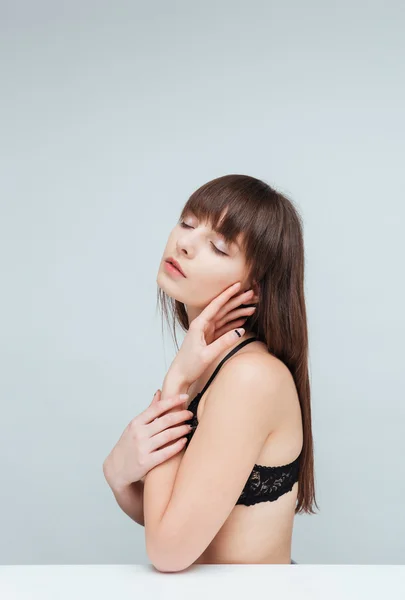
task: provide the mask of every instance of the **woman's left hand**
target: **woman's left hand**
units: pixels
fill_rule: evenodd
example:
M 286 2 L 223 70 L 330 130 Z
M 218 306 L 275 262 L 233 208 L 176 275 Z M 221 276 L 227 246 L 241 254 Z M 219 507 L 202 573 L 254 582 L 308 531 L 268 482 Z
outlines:
M 211 301 L 204 309 L 191 323 L 181 346 L 169 369 L 168 373 L 174 373 L 189 387 L 222 352 L 234 345 L 235 341 L 238 337 L 234 330 L 249 316 L 253 313 L 256 307 L 245 307 L 237 310 L 233 310 L 249 300 L 253 294 L 253 289 L 238 296 L 232 297 L 240 287 L 239 281 L 225 290 Z M 239 327 L 238 330 L 242 336 L 246 330 Z M 241 315 L 246 315 L 244 319 L 234 320 Z

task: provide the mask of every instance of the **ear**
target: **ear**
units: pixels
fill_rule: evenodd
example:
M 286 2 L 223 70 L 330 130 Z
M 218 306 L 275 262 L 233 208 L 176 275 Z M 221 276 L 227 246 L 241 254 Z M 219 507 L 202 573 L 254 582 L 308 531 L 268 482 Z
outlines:
M 260 287 L 256 281 L 254 281 L 253 284 L 245 286 L 247 288 L 243 290 L 244 292 L 250 290 L 248 289 L 252 289 L 254 294 L 253 297 L 248 300 L 246 305 L 250 305 L 250 304 L 258 302 L 259 298 Z
M 251 300 L 251 302 L 258 302 L 259 300 L 260 287 L 258 283 L 255 280 L 251 286 L 252 290 L 253 288 L 254 295 Z

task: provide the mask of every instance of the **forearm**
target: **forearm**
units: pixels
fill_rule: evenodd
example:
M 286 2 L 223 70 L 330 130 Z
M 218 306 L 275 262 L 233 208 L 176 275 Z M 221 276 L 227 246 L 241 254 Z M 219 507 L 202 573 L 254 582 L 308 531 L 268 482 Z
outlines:
M 120 508 L 132 519 L 140 525 L 144 526 L 144 512 L 143 503 L 144 477 L 143 479 L 118 490 L 112 487 L 113 494 Z
M 145 478 L 144 499 L 145 528 L 147 551 L 149 544 L 153 546 L 160 523 L 167 508 L 172 494 L 177 473 L 185 450 L 182 450 L 164 462 L 159 464 L 148 472 Z M 182 393 L 187 393 L 190 385 L 183 382 L 181 378 L 169 372 L 163 381 L 161 400 L 167 399 Z

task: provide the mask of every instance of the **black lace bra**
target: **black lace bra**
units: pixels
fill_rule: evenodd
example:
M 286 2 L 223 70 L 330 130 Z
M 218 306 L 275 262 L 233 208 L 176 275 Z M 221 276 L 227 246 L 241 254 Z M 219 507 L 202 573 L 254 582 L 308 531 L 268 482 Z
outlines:
M 255 464 L 251 473 L 236 504 L 242 504 L 247 506 L 266 501 L 275 501 L 282 495 L 292 490 L 293 485 L 298 479 L 300 455 L 293 462 L 286 465 L 278 466 L 267 466 Z M 222 360 L 218 365 L 201 392 L 196 395 L 190 403 L 188 409 L 195 415 L 189 421 L 185 421 L 194 428 L 187 435 L 186 447 L 191 440 L 198 425 L 197 412 L 199 401 L 225 361 L 245 345 L 258 339 L 254 337 L 243 341 L 230 351 Z

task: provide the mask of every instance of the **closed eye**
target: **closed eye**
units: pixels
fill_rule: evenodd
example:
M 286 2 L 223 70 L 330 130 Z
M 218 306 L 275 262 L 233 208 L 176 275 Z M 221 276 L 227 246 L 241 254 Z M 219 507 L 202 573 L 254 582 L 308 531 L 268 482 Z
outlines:
M 226 253 L 220 250 L 211 242 L 211 244 L 215 252 L 216 253 L 221 255 L 228 256 Z M 182 221 L 178 224 L 182 227 L 188 229 L 193 228 Z

